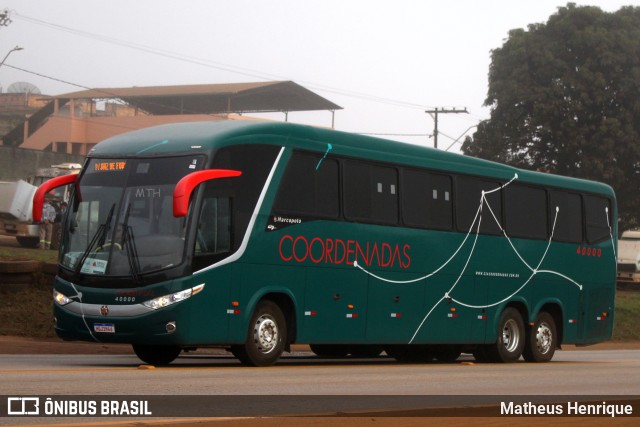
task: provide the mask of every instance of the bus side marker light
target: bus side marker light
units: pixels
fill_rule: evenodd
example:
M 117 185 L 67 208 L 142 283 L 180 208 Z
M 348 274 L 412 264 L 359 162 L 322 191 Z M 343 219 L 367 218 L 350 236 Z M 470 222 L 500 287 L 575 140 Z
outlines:
M 233 301 L 231 305 L 234 307 L 238 307 L 239 306 L 239 302 L 237 301 Z
M 236 309 L 227 309 L 227 314 L 229 314 L 236 315 L 241 313 L 241 311 Z
M 347 313 L 346 316 L 348 318 L 357 318 L 358 316 L 358 314 L 356 313 Z
M 347 307 L 349 309 L 354 309 L 354 305 L 350 304 L 348 304 Z
M 456 318 L 458 317 L 457 313 L 448 313 L 448 317 L 451 318 Z
M 485 315 L 479 315 L 476 317 L 480 320 L 486 320 L 487 318 L 487 316 Z
M 305 316 L 316 316 L 317 314 L 317 312 L 315 311 L 305 311 Z
M 573 324 L 577 323 L 577 320 L 575 319 L 569 319 L 568 322 L 569 324 Z
M 401 313 L 391 313 L 391 317 L 394 318 L 399 318 L 401 317 Z

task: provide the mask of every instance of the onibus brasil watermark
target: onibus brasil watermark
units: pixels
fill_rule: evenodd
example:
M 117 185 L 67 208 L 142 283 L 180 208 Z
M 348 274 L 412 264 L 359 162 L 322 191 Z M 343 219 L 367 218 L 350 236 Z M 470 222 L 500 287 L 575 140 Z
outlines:
M 85 399 L 54 397 L 7 397 L 7 416 L 14 416 L 126 416 L 148 416 L 153 415 L 147 400 L 130 400 L 125 398 L 117 399 L 113 397 L 109 399 Z

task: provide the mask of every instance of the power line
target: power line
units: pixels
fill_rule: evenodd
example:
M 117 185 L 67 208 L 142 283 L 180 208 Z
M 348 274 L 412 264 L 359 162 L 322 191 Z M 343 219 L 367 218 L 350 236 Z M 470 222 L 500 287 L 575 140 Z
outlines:
M 247 76 L 264 80 L 290 80 L 289 78 L 251 69 L 195 57 L 170 51 L 147 46 L 140 44 L 72 28 L 30 17 L 12 11 L 12 15 L 27 22 L 103 42 L 117 45 L 151 54 L 219 70 Z M 310 88 L 336 94 L 399 107 L 425 110 L 426 106 L 419 104 L 342 89 L 304 81 L 299 82 Z M 453 140 L 454 138 L 444 134 L 438 130 L 438 113 L 468 113 L 465 106 L 464 110 L 438 108 L 426 110 L 427 113 L 435 114 L 434 144 L 437 149 L 438 134 L 441 134 Z M 100 90 L 49 76 L 36 72 L 23 69 L 5 64 L 8 67 L 62 83 L 88 90 Z M 361 133 L 367 135 L 413 137 L 432 137 L 428 134 L 378 133 Z M 114 95 L 102 90 L 109 97 Z
M 179 53 L 114 38 L 68 27 L 23 15 L 16 12 L 15 16 L 19 19 L 35 24 L 87 38 L 145 52 L 151 54 L 223 71 L 229 72 L 263 80 L 291 80 L 291 78 L 252 69 L 199 58 Z M 384 104 L 423 110 L 430 107 L 423 105 L 404 101 L 337 88 L 303 80 L 298 81 L 310 88 L 336 94 Z

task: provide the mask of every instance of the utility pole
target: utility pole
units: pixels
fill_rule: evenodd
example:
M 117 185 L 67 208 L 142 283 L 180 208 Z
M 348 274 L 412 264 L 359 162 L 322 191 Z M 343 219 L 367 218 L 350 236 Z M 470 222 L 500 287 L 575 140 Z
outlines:
M 451 109 L 440 108 L 436 108 L 432 110 L 427 110 L 424 112 L 431 115 L 434 120 L 435 125 L 434 126 L 434 148 L 438 148 L 438 113 L 447 114 L 451 114 L 451 113 L 455 114 L 464 113 L 468 114 L 466 107 L 463 109 L 456 109 L 455 107 Z

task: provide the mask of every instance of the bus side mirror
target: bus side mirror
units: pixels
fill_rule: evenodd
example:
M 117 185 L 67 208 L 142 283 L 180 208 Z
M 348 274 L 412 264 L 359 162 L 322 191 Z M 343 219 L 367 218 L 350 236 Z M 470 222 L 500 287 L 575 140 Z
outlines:
M 33 201 L 32 214 L 34 222 L 41 222 L 42 218 L 42 211 L 46 194 L 53 189 L 63 186 L 75 183 L 78 177 L 77 173 L 56 177 L 48 180 L 38 187 L 34 195 Z
M 204 170 L 191 173 L 182 178 L 177 184 L 174 190 L 173 197 L 173 213 L 174 217 L 182 217 L 186 216 L 191 195 L 194 189 L 201 183 L 205 181 L 222 178 L 236 177 L 242 175 L 242 172 L 234 170 L 218 169 L 212 169 L 210 170 Z

